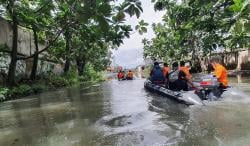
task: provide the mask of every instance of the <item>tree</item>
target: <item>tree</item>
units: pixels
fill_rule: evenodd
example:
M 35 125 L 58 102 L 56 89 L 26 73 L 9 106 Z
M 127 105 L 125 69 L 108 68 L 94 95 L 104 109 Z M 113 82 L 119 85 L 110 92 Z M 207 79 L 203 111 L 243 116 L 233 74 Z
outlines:
M 145 54 L 156 55 L 155 53 L 149 53 L 152 52 L 158 52 L 156 57 L 163 57 L 167 56 L 172 59 L 185 59 L 189 53 L 192 60 L 200 62 L 202 56 L 206 56 L 212 51 L 216 49 L 216 46 L 233 47 L 239 48 L 240 47 L 249 45 L 249 41 L 248 33 L 247 29 L 242 29 L 239 31 L 234 31 L 236 27 L 241 28 L 245 28 L 245 24 L 249 23 L 249 7 L 249 2 L 240 0 L 211 0 L 207 1 L 193 0 L 184 0 L 179 3 L 175 1 L 165 0 L 154 0 L 155 6 L 155 10 L 165 10 L 166 13 L 163 19 L 163 25 L 155 25 L 154 30 L 157 36 L 151 40 L 151 43 L 146 44 L 151 44 L 150 51 L 148 45 L 144 46 Z M 244 23 L 244 27 L 240 24 L 242 19 Z
M 79 74 L 82 75 L 86 63 L 91 63 L 96 65 L 95 69 L 97 70 L 102 68 L 109 63 L 107 56 L 110 49 L 116 48 L 123 43 L 123 39 L 130 36 L 132 29 L 130 25 L 124 24 L 125 14 L 127 14 L 131 17 L 135 15 L 138 19 L 142 11 L 140 0 L 125 0 L 118 6 L 111 3 L 112 0 L 104 1 L 82 0 L 77 1 L 71 0 L 66 1 L 58 0 L 49 1 L 39 0 L 34 0 L 30 1 L 24 0 L 0 0 L 0 7 L 4 6 L 0 14 L 6 18 L 11 19 L 13 23 L 13 45 L 9 75 L 10 86 L 13 86 L 15 81 L 15 73 L 17 60 L 33 59 L 33 65 L 30 79 L 35 80 L 38 64 L 39 56 L 52 58 L 55 60 L 66 63 L 64 69 L 65 73 L 69 71 L 71 65 L 75 62 L 78 69 Z M 33 33 L 35 52 L 29 56 L 17 56 L 17 45 L 18 33 L 17 28 L 18 24 L 31 29 Z M 141 21 L 140 26 L 136 29 L 140 32 L 146 32 L 147 23 Z M 45 48 L 40 48 L 39 43 L 45 44 Z
M 32 69 L 30 77 L 31 80 L 35 80 L 37 72 L 37 69 L 39 57 L 39 40 L 46 40 L 46 36 L 42 37 L 39 32 L 51 32 L 53 21 L 51 13 L 50 13 L 54 8 L 52 1 L 42 1 L 44 0 L 29 1 L 21 0 L 19 6 L 19 19 L 20 25 L 25 26 L 23 27 L 29 28 L 33 31 L 33 35 L 34 41 L 35 51 L 33 57 Z M 46 41 L 42 42 L 43 43 Z
M 11 59 L 9 67 L 8 76 L 8 86 L 13 87 L 11 86 L 15 85 L 15 74 L 17 61 L 17 57 L 18 39 L 18 30 L 17 7 L 17 2 L 14 0 L 1 0 L 0 3 L 2 7 L 6 10 L 6 14 L 8 17 L 12 22 L 12 30 L 13 28 L 12 37 L 12 46 L 11 55 Z

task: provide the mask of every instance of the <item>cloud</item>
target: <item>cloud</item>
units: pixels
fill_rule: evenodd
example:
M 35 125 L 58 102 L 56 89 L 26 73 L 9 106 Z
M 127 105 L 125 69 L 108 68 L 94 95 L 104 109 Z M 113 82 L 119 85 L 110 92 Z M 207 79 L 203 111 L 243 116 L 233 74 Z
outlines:
M 139 20 L 135 16 L 131 18 L 128 15 L 126 19 L 127 19 L 126 23 L 131 25 L 134 28 L 138 23 L 142 19 L 149 23 L 148 31 L 147 33 L 143 35 L 139 35 L 137 32 L 130 36 L 130 38 L 124 40 L 124 44 L 116 51 L 114 51 L 115 62 L 120 65 L 130 67 L 134 67 L 138 65 L 143 63 L 143 49 L 142 39 L 145 38 L 150 39 L 154 37 L 155 36 L 151 26 L 153 23 L 157 23 L 162 22 L 162 19 L 164 12 L 155 12 L 153 2 L 152 4 L 150 0 L 142 0 L 142 1 L 143 12 Z
M 114 53 L 114 57 L 113 64 L 114 62 L 117 66 L 118 65 L 128 68 L 136 67 L 137 66 L 143 64 L 143 49 L 126 49 L 122 50 L 119 51 L 115 52 Z
M 123 49 L 138 48 L 142 48 L 143 46 L 143 44 L 141 42 L 143 38 L 151 39 L 152 38 L 155 36 L 153 31 L 152 28 L 152 24 L 162 22 L 162 18 L 164 14 L 165 13 L 161 11 L 155 12 L 154 9 L 154 4 L 149 0 L 144 0 L 142 1 L 143 13 L 142 12 L 141 16 L 138 20 L 134 15 L 132 18 L 128 17 L 125 18 L 127 19 L 126 23 L 131 25 L 133 28 L 137 25 L 140 20 L 145 20 L 149 25 L 147 29 L 148 29 L 148 33 L 141 35 L 137 32 L 130 36 L 132 37 L 129 38 L 124 40 L 124 44 L 118 49 Z

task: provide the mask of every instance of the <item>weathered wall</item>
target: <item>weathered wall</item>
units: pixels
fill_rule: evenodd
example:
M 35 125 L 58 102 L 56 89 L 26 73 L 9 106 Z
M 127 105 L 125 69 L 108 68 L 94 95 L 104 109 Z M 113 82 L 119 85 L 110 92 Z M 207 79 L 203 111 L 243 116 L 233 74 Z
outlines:
M 246 50 L 239 52 L 238 57 L 239 55 L 238 59 L 238 63 L 237 68 L 240 69 L 241 69 L 241 64 L 246 62 L 250 61 L 250 49 Z
M 35 51 L 35 47 L 34 42 L 33 35 L 32 31 L 26 28 L 20 27 L 19 25 L 18 32 L 18 53 L 23 55 L 28 56 L 34 53 Z M 0 17 L 0 45 L 6 45 L 9 47 L 6 49 L 11 49 L 12 47 L 12 28 L 11 24 L 7 21 Z M 43 47 L 44 49 L 44 45 L 40 44 L 38 45 L 40 51 Z
M 18 29 L 19 36 L 18 34 L 18 55 L 29 56 L 33 54 L 34 54 L 35 50 L 34 40 L 32 31 L 26 28 L 20 27 Z M 11 51 L 12 45 L 12 26 L 10 25 L 12 24 L 0 17 L 0 43 L 1 49 L 4 49 L 8 51 Z M 38 74 L 50 71 L 57 73 L 61 73 L 63 71 L 62 69 L 62 65 L 53 63 L 53 62 L 48 61 L 39 59 L 38 70 Z M 16 71 L 17 75 L 27 77 L 30 75 L 32 67 L 32 59 L 28 59 L 30 60 L 19 60 L 17 63 L 17 69 Z M 1 54 L 0 55 L 0 72 L 3 72 L 7 74 L 8 68 L 10 61 L 10 57 L 8 53 L 3 53 L 0 49 Z M 45 46 L 41 44 L 39 44 L 39 50 L 43 49 Z M 8 47 L 3 47 L 6 46 Z M 44 55 L 39 55 L 42 56 Z
M 212 56 L 218 55 L 222 57 L 224 59 L 224 63 L 226 64 L 235 63 L 237 64 L 237 69 L 240 70 L 241 70 L 241 64 L 250 61 L 250 49 L 243 49 L 245 50 L 241 50 L 232 52 L 216 53 L 212 54 Z

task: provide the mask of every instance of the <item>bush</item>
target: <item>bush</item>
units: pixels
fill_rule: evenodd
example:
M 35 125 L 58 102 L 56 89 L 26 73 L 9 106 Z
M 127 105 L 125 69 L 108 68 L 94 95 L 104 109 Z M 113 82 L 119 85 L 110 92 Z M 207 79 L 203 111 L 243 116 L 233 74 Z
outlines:
M 3 101 L 7 99 L 9 89 L 7 88 L 0 88 L 0 101 Z
M 235 70 L 237 68 L 237 64 L 234 62 L 230 63 L 229 62 L 226 66 L 227 69 L 230 70 Z
M 249 61 L 242 63 L 241 66 L 241 70 L 250 70 L 250 61 Z
M 48 87 L 44 84 L 34 84 L 33 86 L 32 84 L 32 89 L 35 94 L 40 93 L 44 92 L 42 91 L 47 91 L 48 89 Z
M 25 84 L 15 87 L 9 91 L 11 92 L 7 93 L 10 95 L 8 96 L 14 97 L 27 96 L 33 93 L 32 87 L 28 85 Z
M 96 71 L 95 71 L 94 67 L 90 64 L 87 64 L 85 67 L 85 69 L 83 74 L 84 75 L 80 77 L 80 81 L 82 82 L 89 81 L 102 81 L 103 79 L 103 77 L 101 73 Z
M 67 80 L 67 85 L 70 85 L 79 84 L 79 77 L 77 73 L 78 72 L 72 71 L 71 71 L 67 73 L 62 76 Z
M 51 77 L 50 75 L 47 82 L 49 86 L 54 87 L 62 87 L 68 85 L 68 83 L 66 79 L 64 77 L 55 75 L 51 75 Z
M 19 86 L 14 87 L 11 89 L 5 88 L 1 88 L 0 86 L 0 101 L 4 101 L 12 98 L 12 99 L 26 96 L 36 93 L 34 94 L 40 93 L 44 91 L 51 90 L 62 87 L 73 85 L 88 84 L 92 82 L 101 81 L 103 81 L 103 78 L 102 73 L 95 71 L 95 70 L 92 65 L 88 64 L 85 67 L 85 68 L 84 72 L 82 76 L 78 76 L 78 73 L 75 71 L 71 71 L 63 75 L 58 75 L 50 73 L 43 74 L 37 77 L 38 80 L 34 81 L 27 80 L 23 80 L 21 81 Z

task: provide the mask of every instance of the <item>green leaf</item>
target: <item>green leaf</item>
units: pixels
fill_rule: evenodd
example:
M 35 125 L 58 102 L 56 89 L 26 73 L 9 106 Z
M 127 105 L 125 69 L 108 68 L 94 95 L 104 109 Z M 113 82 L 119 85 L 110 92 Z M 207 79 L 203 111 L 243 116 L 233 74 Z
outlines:
M 97 16 L 97 20 L 99 24 L 99 25 L 103 31 L 108 31 L 109 30 L 109 26 L 108 22 L 106 18 L 102 16 Z
M 124 11 L 119 11 L 116 16 L 116 20 L 119 22 L 121 22 L 125 20 L 125 16 Z
M 141 29 L 143 33 L 147 33 L 147 28 L 146 27 L 142 27 Z
M 138 25 L 136 25 L 135 28 L 137 30 L 141 27 Z
M 139 9 L 134 9 L 135 13 L 137 18 L 139 18 L 141 13 Z

